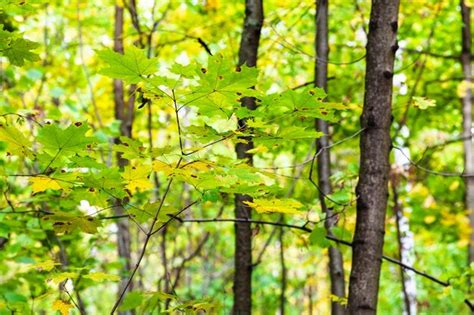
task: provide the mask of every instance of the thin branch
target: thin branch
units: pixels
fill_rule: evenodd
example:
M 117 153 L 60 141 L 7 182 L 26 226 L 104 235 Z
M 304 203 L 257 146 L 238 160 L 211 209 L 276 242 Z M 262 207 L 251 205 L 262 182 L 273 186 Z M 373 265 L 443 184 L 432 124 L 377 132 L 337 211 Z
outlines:
M 132 281 L 134 276 L 139 268 L 145 254 L 147 247 L 152 235 L 154 234 L 153 230 L 155 226 L 158 221 L 159 214 L 164 204 L 164 202 L 170 190 L 173 181 L 173 177 L 168 180 L 168 184 L 161 200 L 152 222 L 147 233 L 138 259 L 133 270 L 121 292 L 112 309 L 110 314 L 114 314 L 114 313 L 120 304 L 126 292 Z M 182 161 L 181 157 L 174 168 L 178 168 Z M 166 226 L 170 221 L 167 221 L 162 227 Z
M 402 154 L 407 160 L 408 162 L 416 168 L 421 170 L 427 173 L 434 175 L 446 177 L 456 177 L 467 178 L 474 177 L 474 174 L 464 173 L 451 172 L 437 171 L 429 169 L 425 167 L 410 159 L 410 157 L 404 152 L 402 148 L 395 146 L 393 146 L 393 148 L 399 150 Z
M 310 233 L 313 230 L 305 226 L 294 225 L 278 222 L 265 221 L 261 220 L 237 219 L 185 219 L 175 218 L 181 222 L 195 222 L 199 223 L 218 222 L 250 223 L 270 225 L 282 227 L 295 229 Z M 450 283 L 439 279 L 425 272 L 419 270 L 411 266 L 405 264 L 398 260 L 388 256 L 382 254 L 382 259 L 394 264 L 398 265 L 406 270 L 412 271 L 416 274 L 425 278 L 442 286 L 447 287 L 451 286 Z M 352 242 L 347 241 L 333 237 L 335 236 L 326 235 L 326 239 L 333 241 L 337 243 L 352 247 Z M 463 303 L 467 304 L 473 311 L 473 305 L 466 298 Z

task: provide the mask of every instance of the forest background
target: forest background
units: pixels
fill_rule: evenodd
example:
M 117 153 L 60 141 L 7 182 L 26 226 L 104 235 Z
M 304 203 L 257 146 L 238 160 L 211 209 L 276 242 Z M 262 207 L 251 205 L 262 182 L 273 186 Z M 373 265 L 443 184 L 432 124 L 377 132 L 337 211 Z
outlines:
M 472 233 L 474 201 L 472 138 L 472 37 L 470 21 L 472 1 L 432 0 L 403 1 L 393 12 L 379 8 L 387 1 L 348 1 L 342 0 L 324 1 L 265 1 L 259 10 L 260 1 L 197 0 L 169 1 L 26 1 L 0 0 L 0 191 L 0 314 L 23 313 L 104 314 L 116 311 L 123 314 L 197 313 L 272 314 L 340 314 L 349 302 L 349 309 L 360 307 L 350 283 L 357 209 L 362 202 L 356 191 L 365 152 L 360 152 L 359 141 L 374 126 L 359 123 L 363 110 L 370 107 L 368 82 L 389 99 L 391 128 L 390 170 L 378 169 L 388 187 L 383 251 L 370 258 L 381 265 L 380 284 L 368 306 L 382 314 L 469 314 L 474 299 L 469 284 L 473 270 Z M 380 9 L 380 15 L 394 13 L 395 21 L 387 21 L 387 37 L 398 37 L 387 47 L 396 54 L 392 66 L 379 73 L 383 78 L 366 82 L 375 53 L 368 52 L 370 32 L 377 34 L 376 17 L 370 15 Z M 387 94 L 380 87 L 384 77 L 391 84 Z M 372 141 L 366 152 L 381 145 Z

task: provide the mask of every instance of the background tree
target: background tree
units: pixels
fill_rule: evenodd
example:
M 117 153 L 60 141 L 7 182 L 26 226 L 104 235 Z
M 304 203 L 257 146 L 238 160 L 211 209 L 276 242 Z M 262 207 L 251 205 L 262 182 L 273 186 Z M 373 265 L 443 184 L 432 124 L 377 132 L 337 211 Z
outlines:
M 361 313 L 368 314 L 377 312 L 377 299 L 385 230 L 385 219 L 388 191 L 388 180 L 390 168 L 389 157 L 391 146 L 390 128 L 391 124 L 392 83 L 395 53 L 398 47 L 397 38 L 399 1 L 380 1 L 376 0 L 372 2 L 367 46 L 365 92 L 364 105 L 361 121 L 362 132 L 360 143 L 360 162 L 359 181 L 356 189 L 357 201 L 357 219 L 353 243 L 353 257 L 349 290 L 349 312 L 354 314 Z
M 252 288 L 252 232 L 250 223 L 235 223 L 235 251 L 234 288 L 233 286 L 234 295 L 233 314 L 251 314 Z M 256 67 L 257 62 L 260 34 L 263 23 L 263 5 L 262 0 L 246 0 L 245 5 L 245 17 L 243 29 L 241 37 L 238 66 L 246 65 L 250 67 Z M 251 210 L 245 202 L 252 202 L 252 198 L 248 195 L 236 194 L 235 199 L 235 217 L 238 219 L 251 219 Z M 249 137 L 245 137 L 241 142 L 236 145 L 236 154 L 239 159 L 245 159 L 248 164 L 253 165 L 253 154 L 248 152 L 254 148 L 253 140 Z M 255 98 L 245 96 L 242 100 L 242 105 L 250 110 L 256 110 L 256 102 Z M 238 127 L 243 130 L 247 128 L 247 119 L 241 119 L 238 123 Z
M 316 147 L 321 153 L 318 157 L 317 161 L 318 171 L 319 198 L 321 207 L 326 216 L 325 226 L 327 230 L 328 235 L 333 235 L 331 228 L 337 224 L 337 218 L 333 211 L 327 206 L 326 197 L 332 193 L 331 182 L 330 184 L 331 168 L 329 130 L 329 123 L 321 119 L 316 119 L 316 128 L 325 135 L 317 139 Z M 315 70 L 315 85 L 323 89 L 327 92 L 327 88 L 329 51 L 328 30 L 328 10 L 329 4 L 327 0 L 316 1 L 316 28 L 315 49 L 316 53 Z M 335 246 L 329 246 L 329 269 L 331 281 L 331 292 L 333 295 L 343 299 L 345 296 L 345 286 L 343 260 L 341 251 Z M 331 311 L 332 314 L 344 314 L 345 308 L 340 302 L 336 300 L 332 302 Z

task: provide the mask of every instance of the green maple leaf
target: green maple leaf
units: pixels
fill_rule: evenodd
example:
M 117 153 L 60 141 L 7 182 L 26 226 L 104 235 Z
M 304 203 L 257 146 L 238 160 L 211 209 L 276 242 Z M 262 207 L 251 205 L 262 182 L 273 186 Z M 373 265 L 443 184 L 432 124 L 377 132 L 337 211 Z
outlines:
M 2 45 L 3 49 L 0 49 L 1 54 L 7 57 L 11 63 L 16 66 L 24 66 L 25 60 L 30 61 L 35 61 L 39 60 L 39 56 L 35 53 L 31 51 L 39 46 L 39 44 L 35 42 L 25 39 L 21 38 L 12 39 L 9 43 L 6 48 L 3 48 L 6 45 Z M 4 37 L 5 34 L 2 34 L 1 37 Z
M 286 114 L 290 113 L 295 116 L 305 118 L 319 118 L 328 121 L 335 121 L 334 111 L 346 108 L 340 104 L 323 102 L 323 99 L 327 96 L 323 89 L 308 86 L 304 88 L 296 90 L 288 90 L 278 94 L 272 94 L 262 98 L 262 105 L 258 111 L 261 117 L 265 117 L 270 109 L 274 114 Z
M 54 160 L 59 160 L 66 157 L 70 157 L 76 154 L 82 154 L 92 142 L 93 138 L 85 136 L 89 129 L 88 124 L 77 122 L 64 129 L 55 124 L 47 125 L 40 129 L 37 139 L 38 142 L 43 145 L 44 151 L 50 156 L 54 157 Z M 44 158 L 46 162 L 48 158 Z
M 132 139 L 127 137 L 122 136 L 120 139 L 120 144 L 116 144 L 112 147 L 118 152 L 121 152 L 123 158 L 130 160 L 140 158 L 145 158 L 149 156 L 148 151 L 141 142 Z
M 8 31 L 4 30 L 4 25 L 2 24 L 0 24 L 0 51 L 2 51 L 10 48 L 11 46 L 11 42 L 13 38 L 13 33 L 12 33 Z
M 245 65 L 238 67 L 230 60 L 225 59 L 222 55 L 213 57 L 209 57 L 207 67 L 196 66 L 194 73 L 198 77 L 197 81 L 198 85 L 192 92 L 179 99 L 178 102 L 183 105 L 190 105 L 198 108 L 200 114 L 208 116 L 219 116 L 224 118 L 228 118 L 236 108 L 240 107 L 241 98 L 247 96 L 255 96 L 259 93 L 252 88 L 257 82 L 258 70 L 254 67 L 249 67 Z
M 158 63 L 158 58 L 147 58 L 145 51 L 132 46 L 125 50 L 125 54 L 121 54 L 109 49 L 100 51 L 98 52 L 98 56 L 107 63 L 108 67 L 101 70 L 100 73 L 107 76 L 117 79 L 121 79 L 131 84 L 135 84 L 143 80 L 147 76 L 153 74 L 157 71 Z
M 95 218 L 91 217 L 79 216 L 63 212 L 57 212 L 51 215 L 47 215 L 42 219 L 45 221 L 53 222 L 53 229 L 58 233 L 69 233 L 77 229 L 82 231 L 86 233 L 93 234 L 97 232 L 97 228 L 101 226 L 100 221 Z

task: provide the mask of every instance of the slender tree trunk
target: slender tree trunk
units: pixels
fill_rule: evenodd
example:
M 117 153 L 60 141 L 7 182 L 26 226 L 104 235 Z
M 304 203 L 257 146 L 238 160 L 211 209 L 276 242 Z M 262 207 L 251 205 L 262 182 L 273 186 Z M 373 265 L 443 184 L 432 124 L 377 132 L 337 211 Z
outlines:
M 464 171 L 470 174 L 474 172 L 474 155 L 472 143 L 472 87 L 471 89 L 472 79 L 471 52 L 472 43 L 471 42 L 470 8 L 466 5 L 464 0 L 461 0 L 462 29 L 462 48 L 461 61 L 464 81 L 467 83 L 465 93 L 462 99 L 463 128 L 464 162 Z M 474 178 L 470 177 L 464 177 L 465 191 L 465 207 L 468 212 L 471 230 L 468 256 L 469 264 L 474 262 Z
M 244 315 L 251 313 L 251 285 L 252 261 L 251 248 L 252 244 L 250 224 L 235 224 L 235 265 L 233 291 L 234 295 L 233 314 Z M 245 11 L 245 17 L 239 52 L 239 65 L 246 64 L 251 67 L 256 67 L 258 49 L 261 30 L 263 23 L 263 7 L 262 0 L 246 0 Z M 252 200 L 249 196 L 237 194 L 235 197 L 235 214 L 236 218 L 247 219 L 251 217 L 250 209 L 242 202 Z M 246 152 L 253 148 L 253 143 L 249 137 L 248 139 L 244 139 L 247 143 L 238 143 L 236 146 L 236 154 L 239 159 L 246 159 L 249 164 L 253 163 L 252 155 Z M 242 105 L 252 110 L 256 108 L 256 103 L 254 98 L 243 98 Z M 239 120 L 239 127 L 244 127 L 246 123 L 245 120 Z
M 285 232 L 283 228 L 279 228 L 279 237 L 280 255 L 281 277 L 280 285 L 281 289 L 280 298 L 280 306 L 279 304 L 280 311 L 280 315 L 284 315 L 285 313 L 286 296 L 287 278 L 287 269 L 285 261 L 284 242 L 284 232 Z
M 316 0 L 316 37 L 315 41 L 316 45 L 315 81 L 316 86 L 322 88 L 327 91 L 328 63 L 327 62 L 329 53 L 328 32 L 328 0 Z M 329 149 L 323 149 L 318 157 L 317 163 L 318 171 L 318 184 L 321 190 L 319 198 L 322 209 L 328 219 L 333 216 L 332 209 L 327 207 L 325 196 L 332 192 L 330 181 L 331 170 Z M 331 294 L 342 298 L 345 297 L 345 287 L 343 263 L 343 259 L 341 251 L 336 247 L 331 246 L 329 249 L 329 270 L 331 282 Z M 325 134 L 316 141 L 318 151 L 329 146 L 330 142 L 329 135 L 329 126 L 327 122 L 318 118 L 316 121 L 316 128 Z M 334 300 L 331 304 L 331 313 L 334 315 L 342 315 L 345 311 L 344 306 Z M 331 229 L 337 222 L 337 220 L 331 219 L 325 221 L 325 226 L 329 235 L 332 235 Z
M 124 88 L 122 80 L 114 80 L 113 83 L 115 119 L 120 120 L 120 135 L 130 137 L 131 135 L 132 121 L 132 117 L 130 113 L 130 103 L 134 104 L 131 99 L 127 105 L 124 99 Z M 118 254 L 120 258 L 124 263 L 124 277 L 123 277 L 119 287 L 119 295 L 128 280 L 128 274 L 131 270 L 131 245 L 129 225 L 128 220 L 120 220 L 116 223 L 118 228 L 117 235 Z M 114 47 L 114 51 L 123 54 L 124 50 L 123 45 L 123 20 L 124 16 L 123 7 L 115 5 Z M 126 200 L 117 200 L 115 204 L 115 209 L 116 215 L 124 215 L 124 210 L 122 204 L 126 202 Z M 121 155 L 117 155 L 118 166 L 123 167 L 128 164 L 127 160 L 122 158 Z M 130 292 L 133 288 L 133 283 L 131 283 L 128 289 Z M 115 139 L 114 142 L 119 144 L 119 139 Z
M 399 199 L 399 193 L 398 188 L 400 181 L 400 173 L 398 170 L 402 169 L 406 158 L 401 161 L 396 154 L 395 159 L 396 165 L 391 177 L 391 184 L 393 200 L 393 210 L 395 217 L 396 223 L 399 254 L 399 260 L 404 264 L 412 266 L 415 260 L 414 245 L 414 237 L 412 232 L 411 232 L 408 218 L 404 215 L 402 206 Z M 403 314 L 412 315 L 417 313 L 416 287 L 415 274 L 407 270 L 400 266 L 400 275 L 402 287 L 402 291 L 404 303 Z M 410 185 L 407 185 L 407 190 L 410 190 Z
M 356 189 L 357 201 L 357 215 L 355 232 L 353 242 L 353 255 L 349 289 L 349 296 L 348 309 L 351 314 L 376 314 L 377 302 L 385 226 L 385 220 L 388 192 L 388 183 L 390 167 L 389 156 L 392 144 L 390 136 L 392 83 L 394 60 L 395 53 L 398 47 L 396 37 L 398 21 L 399 0 L 373 0 L 369 25 L 366 62 L 365 96 L 361 123 L 362 131 L 360 143 L 360 160 L 359 181 Z

